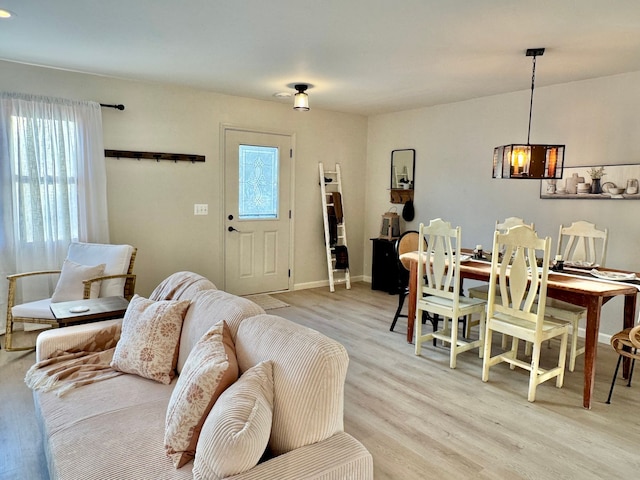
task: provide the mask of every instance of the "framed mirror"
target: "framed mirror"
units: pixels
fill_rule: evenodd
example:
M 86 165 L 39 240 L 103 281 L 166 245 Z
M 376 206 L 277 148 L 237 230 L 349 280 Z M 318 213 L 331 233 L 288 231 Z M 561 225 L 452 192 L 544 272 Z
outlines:
M 398 189 L 409 190 L 413 190 L 414 186 L 415 160 L 415 149 L 400 149 L 391 151 L 391 189 L 394 190 Z

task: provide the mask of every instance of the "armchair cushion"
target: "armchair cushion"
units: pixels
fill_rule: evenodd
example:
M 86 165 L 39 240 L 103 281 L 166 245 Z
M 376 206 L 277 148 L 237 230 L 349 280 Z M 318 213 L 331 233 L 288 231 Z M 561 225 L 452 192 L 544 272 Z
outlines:
M 58 281 L 50 302 L 55 303 L 83 299 L 84 288 L 83 281 L 93 278 L 103 276 L 106 265 L 103 263 L 93 266 L 82 265 L 66 258 L 63 264 Z M 100 290 L 101 282 L 94 282 L 91 286 L 91 293 L 90 298 L 97 298 Z
M 50 319 L 54 322 L 55 318 L 50 308 L 51 300 L 48 298 L 13 306 L 11 311 L 14 318 L 27 318 Z
M 170 383 L 173 378 L 177 360 L 178 346 L 184 315 L 190 304 L 190 300 L 178 301 L 162 301 L 154 302 L 145 298 L 135 295 L 126 310 L 122 325 L 121 337 L 116 347 L 111 364 L 112 368 L 126 373 L 130 373 L 166 384 Z
M 77 263 L 84 265 L 95 265 L 101 263 L 105 263 L 104 276 L 126 274 L 128 270 L 131 258 L 134 248 L 129 245 L 121 245 L 103 244 L 72 242 L 69 247 L 67 258 Z M 122 278 L 110 279 L 102 281 L 100 288 L 100 297 L 114 296 L 122 296 L 126 279 Z

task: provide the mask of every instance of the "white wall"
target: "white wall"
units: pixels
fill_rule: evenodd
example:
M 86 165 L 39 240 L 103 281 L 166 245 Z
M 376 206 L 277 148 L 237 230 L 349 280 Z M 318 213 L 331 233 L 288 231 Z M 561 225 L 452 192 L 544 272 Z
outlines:
M 105 148 L 205 155 L 207 160 L 203 164 L 107 159 L 109 218 L 112 243 L 128 243 L 139 247 L 135 270 L 138 275 L 137 292 L 146 296 L 168 274 L 181 270 L 191 270 L 205 275 L 219 286 L 223 286 L 222 228 L 220 179 L 223 172 L 220 156 L 220 124 L 226 124 L 295 134 L 295 244 L 293 274 L 297 288 L 327 279 L 318 172 L 318 161 L 332 166 L 336 161 L 342 165 L 352 276 L 362 275 L 363 257 L 360 247 L 364 232 L 364 189 L 361 185 L 366 162 L 366 136 L 367 122 L 365 117 L 312 109 L 305 113 L 295 112 L 289 103 L 266 102 L 173 86 L 122 80 L 0 61 L 0 90 L 96 101 L 103 103 L 124 103 L 126 110 L 103 109 Z M 209 215 L 195 217 L 193 213 L 193 203 L 209 203 Z
M 540 181 L 491 179 L 493 147 L 509 143 L 526 142 L 530 91 L 523 91 L 428 108 L 370 117 L 368 132 L 368 172 L 366 192 L 367 216 L 365 223 L 365 276 L 371 273 L 371 243 L 368 238 L 377 236 L 381 216 L 391 205 L 388 200 L 390 153 L 395 148 L 416 148 L 415 220 L 404 227 L 417 229 L 418 224 L 439 216 L 462 227 L 463 244 L 472 248 L 475 244 L 491 245 L 494 221 L 510 216 L 518 216 L 535 223 L 539 235 L 552 237 L 555 249 L 559 224 L 582 219 L 610 229 L 610 238 L 607 259 L 607 266 L 640 271 L 640 201 L 558 200 L 539 199 Z M 640 163 L 640 142 L 636 141 L 640 132 L 640 72 L 535 89 L 531 142 L 566 144 L 565 166 L 625 163 Z M 614 299 L 603 308 L 601 332 L 614 333 L 621 328 L 622 300 Z

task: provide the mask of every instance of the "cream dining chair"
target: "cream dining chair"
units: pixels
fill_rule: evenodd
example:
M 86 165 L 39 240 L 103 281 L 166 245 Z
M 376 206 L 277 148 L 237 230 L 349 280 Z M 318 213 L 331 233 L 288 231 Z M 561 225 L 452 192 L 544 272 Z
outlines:
M 513 216 L 512 217 L 508 217 L 502 222 L 496 219 L 495 227 L 495 231 L 499 231 L 504 234 L 510 228 L 520 225 L 527 225 L 535 230 L 535 226 L 534 223 L 527 224 L 522 218 Z M 488 300 L 488 284 L 478 286 L 468 289 L 468 295 L 472 298 L 479 298 L 484 300 Z M 506 348 L 508 338 L 505 334 L 502 339 L 502 347 Z M 496 295 L 499 295 L 499 291 L 496 291 Z
M 529 371 L 528 401 L 535 401 L 537 385 L 555 377 L 558 389 L 563 385 L 569 324 L 545 318 L 545 305 L 551 243 L 551 237 L 538 238 L 535 231 L 529 226 L 523 225 L 510 228 L 506 233 L 494 232 L 493 252 L 504 250 L 503 258 L 499 261 L 498 256 L 493 256 L 492 260 L 487 307 L 486 332 L 482 376 L 483 383 L 489 381 L 489 367 L 502 362 L 510 363 L 511 369 L 518 367 Z M 539 368 L 542 342 L 556 337 L 562 338 L 557 366 L 549 370 Z M 511 349 L 492 356 L 492 337 L 494 332 L 513 337 Z M 518 358 L 518 339 L 533 343 L 532 357 L 530 361 L 525 361 Z M 537 264 L 537 253 L 542 253 L 542 265 L 540 269 Z M 500 296 L 495 295 L 498 289 Z
M 421 320 L 423 312 L 443 317 L 442 327 L 428 334 L 422 334 L 422 321 L 416 321 L 415 340 L 415 354 L 420 356 L 422 344 L 430 340 L 438 339 L 450 345 L 450 368 L 456 368 L 457 354 L 477 348 L 481 358 L 484 333 L 485 313 L 486 301 L 460 296 L 460 263 L 461 227 L 452 228 L 450 223 L 439 218 L 430 221 L 429 225 L 420 224 L 419 234 L 421 238 L 426 238 L 428 247 L 426 249 L 424 242 L 420 242 L 418 260 L 418 273 L 416 311 L 416 318 Z M 480 320 L 479 339 L 474 341 L 458 337 L 458 319 L 465 317 L 471 318 L 472 314 L 479 314 Z
M 577 221 L 566 227 L 560 224 L 556 251 L 556 255 L 561 255 L 564 261 L 565 268 L 573 266 L 592 268 L 598 265 L 605 266 L 608 237 L 608 229 L 598 230 L 595 224 L 584 221 Z M 555 299 L 548 298 L 546 302 L 546 315 L 567 322 L 571 325 L 571 342 L 569 352 L 569 371 L 574 372 L 577 357 L 585 352 L 585 347 L 578 348 L 578 336 L 579 320 L 586 318 L 587 308 Z
M 130 301 L 134 293 L 136 277 L 133 272 L 137 249 L 129 245 L 119 245 L 72 242 L 69 247 L 66 259 L 61 270 L 36 271 L 9 275 L 5 345 L 6 351 L 31 350 L 34 346 L 13 347 L 13 337 L 15 323 L 47 325 L 55 328 L 59 326 L 50 308 L 51 303 L 57 301 L 78 300 L 98 297 L 123 296 Z M 16 297 L 18 297 L 19 281 L 24 282 L 34 278 L 58 275 L 58 279 L 52 297 L 33 301 L 26 301 L 16 304 Z

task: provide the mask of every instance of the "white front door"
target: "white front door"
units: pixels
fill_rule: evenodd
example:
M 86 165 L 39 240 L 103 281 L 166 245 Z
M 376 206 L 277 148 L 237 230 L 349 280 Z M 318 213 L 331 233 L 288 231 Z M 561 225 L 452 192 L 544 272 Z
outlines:
M 290 274 L 291 209 L 290 198 L 292 159 L 292 141 L 291 136 L 226 128 L 224 136 L 225 148 L 225 288 L 228 292 L 239 295 L 288 290 Z

